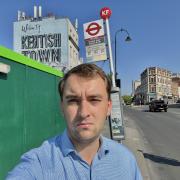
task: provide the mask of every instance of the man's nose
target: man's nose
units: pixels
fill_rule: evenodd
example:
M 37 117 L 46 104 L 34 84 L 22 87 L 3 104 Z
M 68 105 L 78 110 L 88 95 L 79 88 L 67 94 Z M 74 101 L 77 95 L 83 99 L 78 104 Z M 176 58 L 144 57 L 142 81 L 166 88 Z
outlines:
M 87 101 L 86 100 L 82 100 L 79 107 L 79 115 L 83 118 L 85 118 L 89 116 L 89 106 Z

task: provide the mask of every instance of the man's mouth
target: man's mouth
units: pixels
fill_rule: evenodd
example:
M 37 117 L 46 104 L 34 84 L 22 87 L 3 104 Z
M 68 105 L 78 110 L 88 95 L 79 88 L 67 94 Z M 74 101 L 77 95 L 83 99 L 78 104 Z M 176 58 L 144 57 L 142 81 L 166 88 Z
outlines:
M 77 124 L 77 127 L 80 128 L 88 128 L 93 124 L 89 122 L 81 122 Z

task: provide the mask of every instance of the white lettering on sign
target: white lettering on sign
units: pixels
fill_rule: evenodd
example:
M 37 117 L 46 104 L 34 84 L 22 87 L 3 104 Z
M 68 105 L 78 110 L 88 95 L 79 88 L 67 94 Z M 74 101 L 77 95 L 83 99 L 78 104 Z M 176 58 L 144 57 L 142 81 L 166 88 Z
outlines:
M 110 8 L 106 7 L 102 8 L 100 12 L 101 18 L 105 20 L 109 18 L 110 18 L 112 12 Z
M 109 10 L 105 10 L 103 11 L 102 12 L 103 15 L 108 15 L 109 14 Z

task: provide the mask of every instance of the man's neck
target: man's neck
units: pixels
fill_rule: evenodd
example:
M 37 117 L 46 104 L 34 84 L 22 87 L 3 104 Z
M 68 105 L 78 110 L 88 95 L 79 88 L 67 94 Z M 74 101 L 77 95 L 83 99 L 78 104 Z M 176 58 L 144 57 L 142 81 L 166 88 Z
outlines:
M 93 141 L 94 142 L 84 143 L 74 143 L 76 144 L 75 147 L 77 151 L 84 160 L 90 165 L 91 165 L 92 161 L 99 149 L 101 144 L 100 142 L 100 138 L 98 136 L 98 138 Z

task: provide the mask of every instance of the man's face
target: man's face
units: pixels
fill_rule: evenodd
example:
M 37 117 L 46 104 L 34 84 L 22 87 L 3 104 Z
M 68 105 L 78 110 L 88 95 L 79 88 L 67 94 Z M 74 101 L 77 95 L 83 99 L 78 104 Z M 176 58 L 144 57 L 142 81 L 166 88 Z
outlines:
M 63 94 L 62 109 L 67 123 L 67 127 L 68 133 L 71 139 L 75 143 L 87 143 L 92 142 L 98 138 L 104 126 L 105 121 L 107 116 L 110 115 L 111 107 L 112 105 L 110 100 L 108 100 L 108 95 L 106 89 L 106 85 L 103 79 L 99 76 L 92 78 L 84 78 L 73 74 L 66 81 Z

